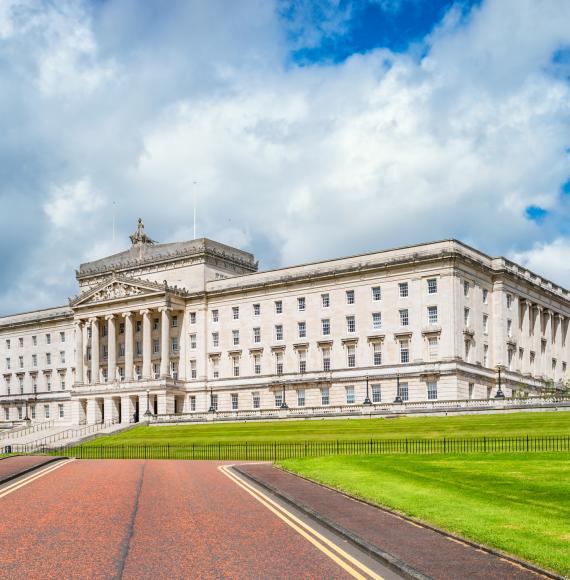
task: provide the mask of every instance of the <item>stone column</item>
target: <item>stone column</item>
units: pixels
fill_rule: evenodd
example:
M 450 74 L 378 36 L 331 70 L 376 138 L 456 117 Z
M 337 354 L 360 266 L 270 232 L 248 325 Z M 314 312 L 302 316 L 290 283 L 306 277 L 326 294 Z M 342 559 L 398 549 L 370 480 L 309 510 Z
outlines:
M 160 308 L 161 316 L 161 352 L 160 375 L 161 378 L 167 378 L 169 374 L 170 369 L 169 346 L 169 338 L 170 318 L 168 310 L 165 306 L 164 308 Z
M 132 312 L 127 312 L 123 314 L 125 322 L 125 355 L 124 359 L 125 381 L 132 381 L 133 377 L 133 360 L 134 356 L 133 347 L 133 327 Z
M 91 328 L 91 384 L 95 384 L 99 383 L 99 326 L 97 318 L 90 318 Z
M 84 380 L 84 355 L 83 326 L 83 322 L 79 319 L 75 324 L 75 356 L 76 382 L 79 384 L 83 384 Z
M 145 414 L 148 408 L 152 414 L 153 410 L 150 406 L 150 397 L 146 392 L 139 395 L 139 422 L 147 421 L 147 417 Z
M 530 350 L 532 350 L 532 345 L 530 337 L 530 330 L 531 304 L 528 300 L 521 300 L 521 341 L 520 345 L 524 350 L 521 372 L 526 375 L 530 372 L 530 365 L 529 361 L 530 355 Z
M 121 423 L 127 424 L 131 422 L 133 418 L 133 416 L 135 409 L 130 395 L 122 395 L 121 398 Z
M 88 341 L 88 336 L 87 332 L 88 330 L 89 324 L 88 322 L 82 325 L 83 346 L 84 358 L 85 361 L 86 348 Z M 87 378 L 87 374 L 89 363 L 83 365 L 83 384 L 87 384 L 88 382 Z
M 545 334 L 546 344 L 545 359 L 543 369 L 543 374 L 548 378 L 553 378 L 552 366 L 553 348 L 553 312 L 549 309 L 545 309 Z
M 104 400 L 104 414 L 103 412 L 104 418 L 104 422 L 107 423 L 113 420 L 114 416 L 114 406 L 112 397 L 105 397 Z
M 152 362 L 151 339 L 151 329 L 150 310 L 146 309 L 140 312 L 143 317 L 143 358 L 142 373 L 143 379 L 152 379 Z
M 534 304 L 532 309 L 534 314 L 533 329 L 533 338 L 532 342 L 535 355 L 535 361 L 533 374 L 537 376 L 541 374 L 542 365 L 541 358 L 542 319 L 542 307 L 538 305 Z
M 108 328 L 108 381 L 113 383 L 116 379 L 116 326 L 114 314 L 106 316 Z
M 92 425 L 96 423 L 96 415 L 97 417 L 96 408 L 96 403 L 95 399 L 87 399 L 87 403 L 86 424 Z
M 70 403 L 71 403 L 71 423 L 74 425 L 79 425 L 80 423 L 80 400 L 76 399 L 72 399 Z

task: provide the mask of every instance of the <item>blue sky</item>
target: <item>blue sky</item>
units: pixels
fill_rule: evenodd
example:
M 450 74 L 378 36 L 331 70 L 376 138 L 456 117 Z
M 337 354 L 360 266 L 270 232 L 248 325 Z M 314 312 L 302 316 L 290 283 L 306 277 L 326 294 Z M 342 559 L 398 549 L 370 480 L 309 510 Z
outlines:
M 198 233 L 252 251 L 267 268 L 455 236 L 489 253 L 505 255 L 564 285 L 570 286 L 568 209 L 570 194 L 570 3 L 529 0 L 438 1 L 406 0 L 169 0 L 57 0 L 2 0 L 0 10 L 0 314 L 65 303 L 76 291 L 73 272 L 79 263 L 125 249 L 138 217 L 144 217 L 150 236 L 164 242 L 192 238 L 192 194 L 198 195 Z

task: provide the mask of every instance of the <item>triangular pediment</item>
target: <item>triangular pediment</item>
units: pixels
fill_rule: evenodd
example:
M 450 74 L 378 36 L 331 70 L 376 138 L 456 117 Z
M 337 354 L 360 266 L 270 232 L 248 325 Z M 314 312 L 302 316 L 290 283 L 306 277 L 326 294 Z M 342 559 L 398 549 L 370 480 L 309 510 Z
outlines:
M 167 286 L 148 281 L 123 277 L 115 276 L 103 282 L 96 287 L 82 293 L 78 296 L 70 300 L 70 305 L 74 307 L 96 304 L 112 301 L 139 297 L 147 295 L 155 295 L 165 293 L 170 290 Z

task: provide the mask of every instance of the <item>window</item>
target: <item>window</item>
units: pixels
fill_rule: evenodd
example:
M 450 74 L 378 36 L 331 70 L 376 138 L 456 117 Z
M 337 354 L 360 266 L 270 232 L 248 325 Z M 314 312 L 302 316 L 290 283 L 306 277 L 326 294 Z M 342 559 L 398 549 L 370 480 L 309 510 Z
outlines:
M 464 308 L 464 326 L 468 327 L 470 322 L 470 309 L 468 308 Z
M 283 402 L 283 394 L 281 390 L 274 392 L 274 397 L 275 407 L 278 408 L 282 406 Z
M 219 347 L 219 333 L 217 332 L 213 332 L 212 335 L 212 347 L 217 348 Z
M 438 323 L 438 310 L 437 306 L 430 306 L 427 308 L 428 318 L 428 324 L 431 325 L 437 325 Z
M 350 333 L 355 333 L 356 331 L 356 327 L 355 316 L 347 316 L 346 318 L 346 322 L 347 332 Z
M 256 343 L 260 343 L 261 341 L 261 331 L 260 327 L 257 327 L 253 328 L 253 342 Z
M 306 406 L 305 405 L 305 389 L 298 389 L 297 392 L 297 406 L 302 407 Z
M 508 350 L 507 357 L 508 355 L 507 361 L 507 365 L 509 370 L 512 370 L 512 366 L 514 355 L 514 349 L 510 348 Z
M 322 336 L 326 336 L 330 335 L 331 330 L 330 323 L 330 319 L 322 319 Z
M 372 314 L 372 327 L 374 330 L 378 330 L 382 328 L 382 320 L 381 313 L 377 312 Z
M 178 363 L 173 361 L 171 363 L 171 376 L 174 380 L 178 380 L 179 373 L 178 372 Z
M 38 336 L 34 335 L 32 337 L 32 344 L 33 346 L 37 346 L 37 337 Z M 9 347 L 9 341 L 7 341 L 8 343 L 8 349 Z
M 437 279 L 433 278 L 427 280 L 427 288 L 428 294 L 436 294 L 437 292 Z
M 331 349 L 327 347 L 322 349 L 322 353 L 323 371 L 330 371 L 331 369 Z
M 256 375 L 260 375 L 261 373 L 261 355 L 259 354 L 255 354 L 254 357 L 254 374 Z
M 399 311 L 400 321 L 400 325 L 403 326 L 408 326 L 409 324 L 409 318 L 408 309 L 404 309 Z
M 375 403 L 380 403 L 381 401 L 381 385 L 379 384 L 374 384 L 371 386 L 372 394 L 372 402 Z
M 330 295 L 327 293 L 321 295 L 322 307 L 323 308 L 329 308 L 330 306 Z
M 398 284 L 399 288 L 399 296 L 402 297 L 408 297 L 409 293 L 409 291 L 408 282 L 403 282 Z
M 190 349 L 195 350 L 197 347 L 197 336 L 194 332 L 193 334 L 190 334 Z M 218 335 L 218 333 L 216 333 L 214 334 Z M 174 337 L 172 338 L 177 338 L 175 337 Z
M 61 364 L 65 364 L 65 351 L 61 351 L 60 354 L 60 362 Z M 106 347 L 105 348 L 106 350 Z
M 9 370 L 11 369 L 11 363 L 10 358 L 6 358 L 5 361 L 6 365 L 6 369 Z
M 65 333 L 66 332 L 62 331 L 60 333 L 60 341 L 61 343 L 65 343 Z
M 119 357 L 124 357 L 125 355 L 125 344 L 123 343 L 119 343 Z
M 190 403 L 190 411 L 194 412 L 195 410 L 196 412 L 196 396 L 191 396 L 189 397 Z
M 19 356 L 19 367 L 21 370 L 24 366 L 24 358 L 23 356 Z
M 10 339 L 6 339 L 5 342 L 7 351 L 8 350 L 10 350 L 11 346 L 11 344 Z M 36 337 L 32 337 L 33 340 Z
M 216 324 L 219 320 L 219 311 L 216 309 L 215 309 L 211 311 L 212 322 Z
M 153 342 L 153 353 L 156 354 L 160 354 L 160 340 L 156 339 L 154 339 Z
M 175 315 L 171 317 L 171 327 L 177 327 L 178 325 L 178 316 Z
M 219 378 L 219 359 L 220 358 L 216 357 L 211 359 L 212 377 L 215 379 Z
M 275 328 L 275 337 L 277 341 L 282 341 L 283 339 L 283 326 L 281 325 L 276 325 Z
M 529 354 L 529 359 L 530 365 L 532 370 L 534 370 L 535 358 L 535 352 L 531 351 Z
M 17 407 L 18 419 L 21 420 L 22 420 L 23 416 L 23 410 L 21 406 L 19 406 Z
M 211 394 L 211 404 L 212 408 L 216 411 L 218 410 L 218 395 L 216 394 Z
M 409 400 L 409 396 L 408 383 L 402 382 L 404 383 L 400 383 L 399 387 L 399 391 L 398 393 L 402 401 L 407 401 Z
M 484 314 L 483 317 L 483 332 L 484 334 L 488 334 L 488 315 Z
M 5 420 L 9 421 L 10 413 L 9 408 L 6 407 L 4 410 L 4 412 Z
M 258 303 L 254 304 L 253 305 L 253 315 L 257 317 L 260 316 L 261 310 L 260 304 Z
M 437 400 L 438 396 L 437 391 L 437 382 L 427 382 L 427 396 L 428 400 Z
M 234 306 L 233 308 L 232 306 L 232 318 L 235 320 L 239 319 L 239 308 L 238 306 Z
M 327 387 L 321 389 L 321 404 L 324 405 L 329 405 L 330 403 L 330 389 Z
M 122 382 L 125 378 L 125 371 L 124 367 L 121 366 L 118 368 L 119 372 L 119 377 Z M 137 367 L 137 377 L 139 381 L 141 377 L 140 368 L 140 367 Z
M 489 346 L 486 344 L 484 344 L 483 347 L 483 366 L 485 367 L 489 367 L 489 356 L 488 358 Z
M 470 362 L 470 350 L 471 342 L 469 339 L 464 341 L 464 359 L 466 362 Z
M 298 351 L 299 365 L 299 372 L 301 373 L 305 373 L 306 371 L 306 362 L 307 354 L 306 350 L 303 350 L 303 349 Z
M 376 366 L 380 366 L 382 363 L 382 353 L 381 346 L 382 346 L 380 342 L 377 342 L 373 343 L 373 364 Z
M 91 339 L 92 335 L 92 327 L 89 325 L 87 328 L 87 338 L 90 339 Z M 139 326 L 139 331 L 140 329 L 140 324 Z M 46 343 L 47 341 L 47 336 L 46 338 Z
M 50 417 L 50 409 L 49 405 L 44 405 L 44 417 L 45 419 L 49 419 Z
M 260 396 L 259 392 L 253 392 L 252 395 L 252 405 L 254 409 L 259 409 L 260 407 Z
M 191 325 L 195 325 L 197 321 L 197 313 L 195 312 L 190 312 L 190 323 Z
M 301 338 L 305 338 L 306 336 L 306 323 L 304 322 L 299 322 L 298 325 L 298 337 Z
M 506 300 L 507 308 L 510 309 L 511 309 L 513 301 L 513 297 L 511 294 L 507 294 L 506 296 Z
M 473 399 L 475 383 L 469 383 L 468 390 L 468 397 L 470 400 Z
M 278 314 L 282 314 L 283 312 L 283 304 L 281 300 L 277 300 L 279 301 L 275 301 L 275 313 Z
M 155 363 L 154 365 L 153 363 L 153 373 L 154 379 L 159 379 L 160 377 L 160 365 Z
M 439 355 L 438 351 L 438 347 L 439 339 L 436 337 L 429 337 L 428 340 L 428 354 L 429 360 L 434 361 L 432 360 L 437 360 Z
M 400 343 L 400 361 L 402 364 L 409 363 L 409 341 L 407 340 L 401 340 Z
M 19 340 L 19 347 L 22 348 L 23 348 L 24 344 L 24 341 L 22 337 L 20 337 Z
M 171 337 L 171 352 L 174 353 L 178 353 L 179 351 L 179 341 L 178 337 L 174 336 L 175 337 Z M 195 347 L 195 342 L 194 344 L 194 349 Z M 191 343 L 191 347 L 192 349 L 192 345 Z
M 18 377 L 19 384 L 20 394 L 23 394 L 24 392 L 24 384 L 23 377 Z
M 347 386 L 346 389 L 346 404 L 354 404 L 355 402 L 355 393 L 354 386 Z
M 381 288 L 378 286 L 372 288 L 372 300 L 375 301 L 380 301 L 381 299 Z
M 32 356 L 32 365 L 33 367 L 37 367 L 37 356 L 38 355 L 34 354 Z M 9 360 L 8 358 L 7 360 Z
M 482 295 L 483 304 L 488 304 L 488 290 L 483 288 Z
M 306 307 L 306 302 L 305 297 L 301 297 L 297 298 L 298 307 L 298 311 L 305 311 Z
M 153 330 L 157 330 L 159 329 L 160 323 L 159 318 L 154 318 L 153 321 Z
M 231 396 L 231 406 L 232 410 L 238 410 L 239 406 L 239 402 L 238 393 L 232 393 Z
M 37 379 L 35 375 L 33 376 L 32 385 L 32 390 L 35 395 L 37 392 Z
M 239 356 L 234 356 L 232 357 L 233 375 L 235 377 L 239 377 L 240 375 Z
M 58 408 L 59 418 L 64 418 L 64 405 L 62 404 L 58 404 Z
M 355 295 L 354 290 L 347 290 L 346 293 L 346 303 L 349 305 L 351 305 L 355 303 Z
M 469 296 L 470 285 L 468 281 L 464 281 L 463 287 L 464 291 L 464 296 L 467 297 Z
M 124 334 L 125 330 L 125 323 L 120 323 L 119 326 L 119 334 Z
M 142 326 L 142 321 L 138 320 L 137 320 L 135 325 L 136 327 L 136 331 L 137 333 L 141 332 Z
M 36 419 L 36 410 L 35 405 L 33 405 L 30 407 L 31 413 L 31 417 L 32 419 Z
M 101 329 L 100 333 L 102 337 L 106 337 L 107 335 L 107 325 L 103 325 L 101 328 Z
M 283 353 L 281 352 L 276 352 L 275 355 L 276 370 L 276 374 L 279 375 L 283 374 Z
M 51 365 L 51 353 L 46 353 L 46 363 L 47 365 Z M 91 349 L 89 346 L 88 351 L 88 360 L 91 360 Z
M 347 366 L 353 369 L 356 365 L 356 348 L 354 345 L 351 345 L 347 346 Z
M 239 330 L 232 330 L 232 343 L 234 346 L 240 344 L 240 339 Z

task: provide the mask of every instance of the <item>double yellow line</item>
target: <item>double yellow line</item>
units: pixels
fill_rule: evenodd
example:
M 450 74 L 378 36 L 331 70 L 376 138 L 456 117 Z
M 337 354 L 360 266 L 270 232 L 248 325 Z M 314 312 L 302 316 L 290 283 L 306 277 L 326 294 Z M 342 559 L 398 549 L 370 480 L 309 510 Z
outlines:
M 75 459 L 70 459 L 64 460 L 49 464 L 45 467 L 33 472 L 28 476 L 2 488 L 0 488 L 0 499 L 34 481 L 66 465 Z
M 371 579 L 378 580 L 383 580 L 383 578 L 321 534 L 254 487 L 230 470 L 231 465 L 218 466 L 219 470 L 263 505 L 332 560 L 354 578 L 361 580 Z

